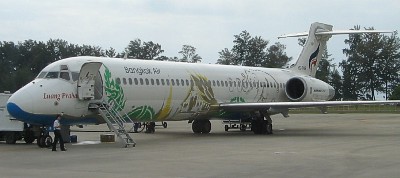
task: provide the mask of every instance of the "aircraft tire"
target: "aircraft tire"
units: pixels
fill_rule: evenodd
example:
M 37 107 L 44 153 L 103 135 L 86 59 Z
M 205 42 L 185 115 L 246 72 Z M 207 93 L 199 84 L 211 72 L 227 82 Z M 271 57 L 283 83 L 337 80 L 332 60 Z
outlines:
M 228 132 L 229 128 L 229 126 L 227 125 L 225 125 L 225 131 Z
M 199 120 L 194 120 L 192 124 L 192 131 L 197 134 L 202 132 L 201 125 L 201 121 Z
M 37 145 L 41 148 L 45 147 L 44 146 L 44 135 L 43 137 L 42 135 L 38 137 L 37 140 Z
M 203 134 L 207 134 L 210 133 L 211 129 L 211 122 L 208 120 L 203 120 L 202 123 L 202 129 L 201 129 Z
M 51 136 L 50 135 L 46 135 L 44 138 L 44 147 L 48 148 L 52 146 L 53 140 Z

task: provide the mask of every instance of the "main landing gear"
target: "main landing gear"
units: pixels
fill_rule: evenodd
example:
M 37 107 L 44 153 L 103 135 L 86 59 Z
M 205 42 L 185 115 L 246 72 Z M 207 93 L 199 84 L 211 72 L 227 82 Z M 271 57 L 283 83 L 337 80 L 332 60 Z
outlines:
M 192 129 L 194 133 L 201 133 L 206 134 L 210 133 L 211 129 L 211 122 L 207 119 L 197 119 L 193 121 L 192 125 Z
M 264 115 L 261 111 L 258 116 L 257 114 L 252 121 L 251 125 L 251 129 L 254 133 L 255 134 L 273 134 L 272 127 L 272 120 L 269 115 Z

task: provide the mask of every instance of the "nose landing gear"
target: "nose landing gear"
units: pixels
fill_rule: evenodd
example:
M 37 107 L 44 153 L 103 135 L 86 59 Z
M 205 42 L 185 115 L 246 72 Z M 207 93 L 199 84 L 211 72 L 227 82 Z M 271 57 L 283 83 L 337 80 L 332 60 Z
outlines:
M 41 148 L 48 148 L 52 146 L 53 139 L 52 138 L 49 134 L 49 133 L 46 128 L 47 127 L 42 127 L 40 133 L 39 137 L 37 139 L 37 145 Z

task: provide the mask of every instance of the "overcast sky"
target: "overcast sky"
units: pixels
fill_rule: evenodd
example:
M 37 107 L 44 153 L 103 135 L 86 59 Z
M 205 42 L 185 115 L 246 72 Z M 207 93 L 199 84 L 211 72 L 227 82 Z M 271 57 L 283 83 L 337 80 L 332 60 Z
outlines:
M 349 29 L 357 25 L 385 30 L 400 30 L 400 0 L 338 0 L 334 1 L 312 0 L 279 0 L 273 1 L 259 0 L 106 0 L 1 0 L 0 5 L 0 41 L 11 41 L 16 42 L 30 39 L 42 41 L 59 38 L 75 44 L 83 44 L 100 46 L 104 49 L 111 47 L 121 53 L 131 40 L 138 38 L 144 41 L 152 41 L 160 44 L 165 51 L 162 55 L 170 57 L 177 56 L 183 45 L 187 44 L 195 47 L 205 63 L 215 63 L 219 57 L 218 52 L 225 48 L 231 49 L 233 45 L 233 35 L 238 35 L 241 31 L 246 30 L 253 36 L 261 36 L 272 44 L 279 41 L 287 46 L 286 53 L 296 59 L 301 49 L 298 45 L 296 38 L 288 39 L 276 39 L 279 35 L 298 32 L 308 31 L 310 24 L 315 21 L 331 24 L 337 29 Z M 332 37 L 328 44 L 328 50 L 337 61 L 343 59 L 342 50 L 346 46 L 343 42 L 346 36 Z

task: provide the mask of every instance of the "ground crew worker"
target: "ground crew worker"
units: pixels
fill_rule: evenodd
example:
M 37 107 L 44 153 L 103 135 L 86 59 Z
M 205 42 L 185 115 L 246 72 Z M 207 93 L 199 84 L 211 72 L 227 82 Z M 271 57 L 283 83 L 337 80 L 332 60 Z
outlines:
M 57 115 L 57 119 L 55 120 L 53 125 L 54 129 L 54 134 L 55 136 L 54 141 L 52 147 L 52 151 L 57 151 L 56 147 L 58 140 L 60 144 L 60 146 L 61 151 L 66 151 L 65 146 L 64 148 L 64 143 L 63 139 L 61 135 L 61 126 L 60 122 L 61 118 L 61 115 Z

